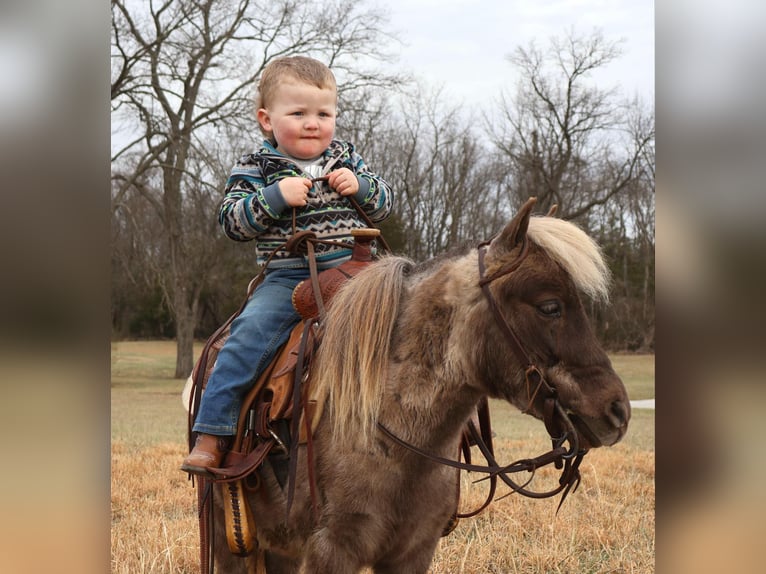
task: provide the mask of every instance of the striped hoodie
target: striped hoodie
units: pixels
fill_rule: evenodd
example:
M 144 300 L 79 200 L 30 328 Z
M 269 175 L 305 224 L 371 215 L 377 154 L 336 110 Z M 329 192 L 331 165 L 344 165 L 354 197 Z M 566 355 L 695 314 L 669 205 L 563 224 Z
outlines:
M 233 169 L 225 187 L 225 196 L 220 206 L 218 219 L 226 235 L 236 241 L 256 241 L 257 264 L 263 264 L 273 251 L 283 245 L 293 233 L 293 209 L 284 201 L 277 184 L 282 178 L 294 176 L 311 177 L 295 161 L 277 151 L 268 141 L 264 141 L 258 153 L 243 156 Z M 320 269 L 333 267 L 350 258 L 353 241 L 349 230 L 367 226 L 349 200 L 330 188 L 327 182 L 317 182 L 310 191 L 307 206 L 295 209 L 296 231 L 312 231 L 320 239 L 346 242 L 348 248 L 316 244 L 317 265 Z M 390 214 L 392 207 L 392 194 L 388 183 L 370 171 L 351 143 L 333 140 L 321 158 L 321 176 L 341 167 L 349 168 L 359 179 L 359 190 L 354 197 L 373 222 L 380 222 Z M 305 258 L 279 251 L 269 263 L 269 268 L 300 268 L 308 266 Z

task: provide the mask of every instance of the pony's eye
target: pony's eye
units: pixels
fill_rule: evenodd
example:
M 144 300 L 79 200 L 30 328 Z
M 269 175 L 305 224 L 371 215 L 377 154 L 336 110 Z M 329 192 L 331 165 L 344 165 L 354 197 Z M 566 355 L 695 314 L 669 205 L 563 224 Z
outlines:
M 547 317 L 561 317 L 561 307 L 559 302 L 555 300 L 549 300 L 541 303 L 537 305 L 538 311 Z

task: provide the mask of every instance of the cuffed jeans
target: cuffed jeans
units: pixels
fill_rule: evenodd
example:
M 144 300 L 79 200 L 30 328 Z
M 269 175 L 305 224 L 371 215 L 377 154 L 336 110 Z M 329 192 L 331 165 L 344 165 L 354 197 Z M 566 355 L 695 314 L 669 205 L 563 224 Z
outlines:
M 235 435 L 242 401 L 253 384 L 270 363 L 277 351 L 287 340 L 294 326 L 301 320 L 292 303 L 292 292 L 299 282 L 309 276 L 308 268 L 296 269 L 276 269 L 267 272 L 263 281 L 254 291 L 242 312 L 232 323 L 230 335 L 220 351 L 200 403 L 200 409 L 193 428 L 195 432 L 217 435 Z

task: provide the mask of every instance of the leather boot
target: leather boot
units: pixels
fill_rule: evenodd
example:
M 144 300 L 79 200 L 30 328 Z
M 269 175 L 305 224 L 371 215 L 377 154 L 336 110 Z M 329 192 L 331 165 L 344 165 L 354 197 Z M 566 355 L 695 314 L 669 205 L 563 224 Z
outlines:
M 232 437 L 230 436 L 217 436 L 203 433 L 199 433 L 196 439 L 195 446 L 183 462 L 180 470 L 195 474 L 210 475 L 209 468 L 219 468 L 224 456 L 229 449 Z

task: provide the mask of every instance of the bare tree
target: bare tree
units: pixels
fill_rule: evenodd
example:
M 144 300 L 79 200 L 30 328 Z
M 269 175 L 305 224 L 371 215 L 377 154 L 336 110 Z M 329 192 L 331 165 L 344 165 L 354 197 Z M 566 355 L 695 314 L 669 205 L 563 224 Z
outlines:
M 644 131 L 636 132 L 628 122 L 630 105 L 619 100 L 616 89 L 601 89 L 588 82 L 592 73 L 610 63 L 621 55 L 619 43 L 605 41 L 600 31 L 585 37 L 578 37 L 572 31 L 564 38 L 553 38 L 546 50 L 539 49 L 534 42 L 527 47 L 518 47 L 507 59 L 521 70 L 521 78 L 514 98 L 504 94 L 501 98 L 500 114 L 502 121 L 490 123 L 489 131 L 500 153 L 506 157 L 513 171 L 512 192 L 517 203 L 532 195 L 537 196 L 542 210 L 558 203 L 560 216 L 572 219 L 585 215 L 596 206 L 603 205 L 627 187 L 636 178 L 640 159 L 654 139 L 654 123 L 642 125 Z
M 385 56 L 380 38 L 386 38 L 381 14 L 359 2 L 346 0 L 311 3 L 286 0 L 151 0 L 147 3 L 112 0 L 112 64 L 111 98 L 113 124 L 123 127 L 112 148 L 113 207 L 124 206 L 127 195 L 137 193 L 155 212 L 163 234 L 162 261 L 155 266 L 175 321 L 177 344 L 176 377 L 186 377 L 193 366 L 193 336 L 200 294 L 214 265 L 205 246 L 212 238 L 209 227 L 215 217 L 214 208 L 190 209 L 205 204 L 197 194 L 208 194 L 223 183 L 220 172 L 211 161 L 210 147 L 225 134 L 243 139 L 229 144 L 225 151 L 241 148 L 226 163 L 231 164 L 236 156 L 252 150 L 256 132 L 252 116 L 252 90 L 264 67 L 277 56 L 309 54 L 326 61 L 339 72 L 341 93 L 386 81 L 386 77 L 368 69 L 370 64 Z
M 654 295 L 655 255 L 655 148 L 653 139 L 642 146 L 642 152 L 637 162 L 636 177 L 628 195 L 628 208 L 633 226 L 637 252 L 641 270 L 641 283 L 638 292 L 640 304 L 640 323 L 643 327 L 642 338 L 638 346 L 643 350 L 653 349 L 655 341 L 655 323 L 654 319 L 655 307 Z M 636 112 L 631 115 L 630 122 L 635 139 L 640 140 L 647 133 L 654 134 L 654 116 L 644 111 L 638 99 L 632 109 Z
M 625 100 L 616 88 L 602 89 L 593 82 L 593 75 L 622 55 L 619 42 L 607 42 L 599 31 L 578 37 L 572 32 L 561 38 L 554 38 L 544 50 L 534 43 L 518 48 L 507 58 L 522 72 L 513 97 L 503 93 L 498 114 L 487 127 L 500 157 L 508 166 L 508 187 L 513 205 L 537 195 L 542 210 L 558 203 L 560 217 L 577 220 L 596 236 L 607 251 L 615 277 L 613 304 L 609 312 L 592 308 L 592 314 L 603 331 L 601 335 L 615 347 L 650 349 L 654 343 L 654 112 L 638 99 Z
M 383 128 L 386 137 L 376 137 L 378 157 L 385 158 L 385 175 L 396 192 L 395 217 L 400 226 L 403 249 L 407 255 L 417 260 L 423 260 L 490 234 L 499 227 L 498 217 L 504 214 L 503 208 L 498 206 L 498 199 L 505 196 L 500 192 L 502 176 L 490 166 L 493 160 L 481 144 L 481 138 L 474 131 L 475 122 L 454 105 L 446 104 L 440 91 L 417 87 L 414 91 L 399 98 L 385 121 L 376 123 L 377 134 Z

